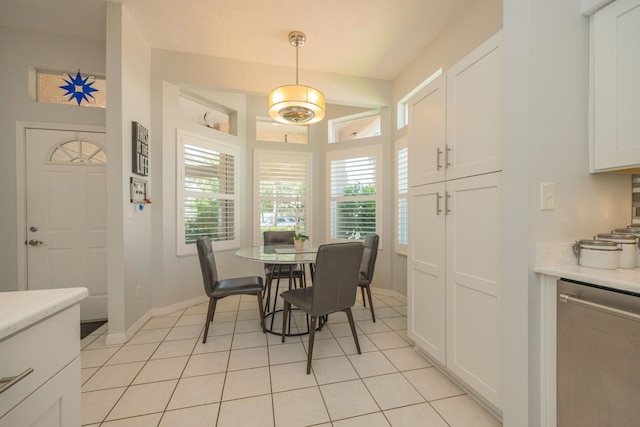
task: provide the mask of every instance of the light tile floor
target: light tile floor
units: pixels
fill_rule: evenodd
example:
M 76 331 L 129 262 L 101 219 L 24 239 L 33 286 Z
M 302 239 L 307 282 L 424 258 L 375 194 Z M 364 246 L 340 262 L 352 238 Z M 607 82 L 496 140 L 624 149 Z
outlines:
M 324 328 L 317 332 L 311 374 L 306 376 L 307 336 L 290 337 L 282 344 L 279 336 L 261 333 L 255 297 L 229 297 L 219 302 L 206 344 L 201 343 L 207 304 L 202 304 L 161 317 L 153 317 L 126 345 L 106 346 L 107 324 L 82 340 L 82 425 L 113 427 L 227 426 L 250 427 L 329 426 L 340 427 L 415 426 L 472 427 L 497 426 L 501 424 L 417 353 L 406 333 L 406 305 L 392 297 L 376 294 L 374 289 L 377 322 L 371 322 L 370 311 L 357 301 L 354 312 L 362 354 L 357 354 L 346 316 L 342 313 L 333 314 Z M 306 319 L 297 313 L 293 317 L 292 329 L 304 328 Z M 281 324 L 281 318 L 275 317 L 275 328 Z

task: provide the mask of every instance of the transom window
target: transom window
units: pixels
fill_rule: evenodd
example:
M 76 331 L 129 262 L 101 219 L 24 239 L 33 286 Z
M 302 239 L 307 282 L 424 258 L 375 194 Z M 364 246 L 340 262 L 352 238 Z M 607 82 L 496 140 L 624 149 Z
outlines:
M 107 160 L 106 154 L 102 148 L 95 144 L 90 142 L 79 140 L 72 140 L 61 144 L 54 148 L 49 159 L 50 163 L 58 164 L 81 163 L 106 164 Z
M 106 108 L 107 97 L 106 86 L 106 78 L 92 75 L 82 75 L 84 81 L 80 82 L 75 81 L 76 72 L 52 72 L 36 70 L 36 93 L 35 97 L 38 102 L 45 103 L 65 104 L 74 106 L 89 107 Z M 72 95 L 79 91 L 82 92 L 88 86 L 96 91 L 90 91 L 90 94 L 83 98 L 79 105 Z M 73 85 L 73 93 L 69 92 L 70 84 Z M 84 83 L 78 85 L 74 83 Z

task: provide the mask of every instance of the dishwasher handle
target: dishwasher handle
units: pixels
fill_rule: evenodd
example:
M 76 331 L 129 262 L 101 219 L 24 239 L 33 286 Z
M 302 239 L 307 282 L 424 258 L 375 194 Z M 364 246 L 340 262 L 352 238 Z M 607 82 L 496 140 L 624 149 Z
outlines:
M 626 311 L 603 305 L 595 303 L 585 300 L 578 298 L 575 295 L 561 294 L 558 297 L 560 302 L 566 303 L 570 303 L 575 304 L 579 306 L 588 308 L 598 310 L 602 312 L 620 317 L 638 322 L 640 322 L 640 315 Z

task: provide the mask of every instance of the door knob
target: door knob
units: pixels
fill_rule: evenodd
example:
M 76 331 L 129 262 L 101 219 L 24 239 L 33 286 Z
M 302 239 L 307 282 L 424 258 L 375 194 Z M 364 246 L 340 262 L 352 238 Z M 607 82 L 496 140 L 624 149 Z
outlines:
M 38 230 L 39 229 L 35 226 L 30 226 L 29 230 L 32 232 L 37 232 Z
M 44 243 L 41 241 L 34 239 L 32 239 L 28 241 L 28 244 L 35 247 L 42 246 Z

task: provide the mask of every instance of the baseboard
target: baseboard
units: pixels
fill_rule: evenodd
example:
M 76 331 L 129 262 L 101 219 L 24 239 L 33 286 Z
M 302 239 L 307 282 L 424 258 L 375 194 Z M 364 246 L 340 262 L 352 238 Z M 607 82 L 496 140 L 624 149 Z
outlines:
M 381 295 L 392 297 L 396 298 L 397 299 L 406 304 L 407 300 L 406 296 L 399 294 L 397 291 L 381 288 L 371 286 L 372 291 L 376 294 Z
M 209 299 L 206 295 L 202 295 L 197 297 L 164 307 L 158 308 L 154 308 L 150 310 L 152 316 L 163 316 L 172 313 L 176 311 L 185 309 L 208 301 Z
M 479 395 L 464 382 L 452 373 L 438 361 L 432 358 L 431 356 L 416 345 L 413 348 L 416 352 L 426 359 L 440 372 L 448 379 L 467 394 L 471 398 L 495 418 L 502 423 L 502 412 L 491 403 L 481 396 Z
M 109 345 L 124 344 L 144 326 L 148 320 L 155 316 L 161 316 L 172 313 L 176 311 L 188 308 L 208 301 L 208 297 L 204 295 L 167 306 L 159 308 L 153 308 L 148 311 L 140 318 L 124 333 L 119 333 L 115 334 L 109 333 L 106 339 L 106 344 Z

